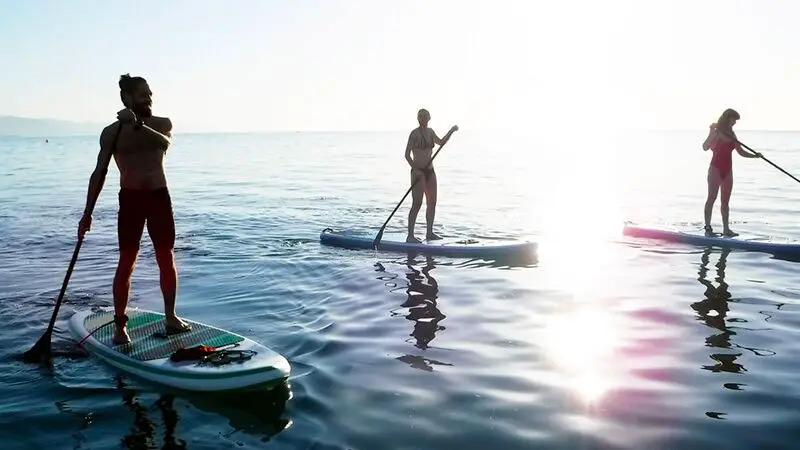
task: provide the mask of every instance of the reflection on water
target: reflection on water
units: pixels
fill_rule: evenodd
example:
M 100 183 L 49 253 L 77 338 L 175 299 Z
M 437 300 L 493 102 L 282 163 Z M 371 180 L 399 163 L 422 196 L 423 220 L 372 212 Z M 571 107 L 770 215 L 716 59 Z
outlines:
M 722 248 L 716 267 L 715 285 L 708 278 L 711 248 L 706 248 L 702 254 L 700 268 L 698 272 L 698 281 L 706 287 L 704 299 L 691 305 L 694 310 L 698 312 L 699 317 L 708 326 L 720 332 L 709 335 L 705 340 L 707 346 L 722 349 L 736 349 L 747 350 L 757 356 L 772 356 L 776 353 L 771 350 L 749 347 L 733 342 L 733 337 L 737 335 L 735 329 L 751 331 L 759 331 L 755 329 L 728 325 L 728 323 L 746 323 L 747 320 L 739 318 L 728 318 L 730 302 L 736 302 L 732 298 L 732 294 L 728 291 L 729 286 L 725 280 L 725 272 L 727 265 L 727 259 L 732 249 Z M 717 364 L 701 366 L 703 369 L 715 372 L 742 373 L 747 371 L 744 365 L 737 361 L 743 352 L 735 353 L 712 353 L 710 356 Z M 733 383 L 725 383 L 725 388 L 738 390 L 739 386 Z M 771 315 L 765 312 L 760 312 L 766 316 L 765 321 L 770 319 Z M 778 310 L 783 304 L 777 304 Z
M 714 348 L 731 349 L 731 337 L 737 333 L 728 327 L 726 321 L 729 310 L 728 302 L 732 295 L 728 290 L 729 286 L 725 280 L 725 274 L 727 259 L 731 250 L 724 247 L 716 264 L 716 276 L 713 283 L 708 276 L 712 248 L 706 248 L 702 254 L 700 267 L 697 280 L 706 288 L 704 299 L 691 305 L 694 310 L 698 312 L 699 318 L 704 321 L 706 325 L 718 331 L 706 338 L 706 345 Z M 713 365 L 704 365 L 703 369 L 720 372 L 740 373 L 745 370 L 743 366 L 735 361 L 742 353 L 712 353 L 711 358 L 717 363 Z
M 438 283 L 431 273 L 436 267 L 434 258 L 429 255 L 421 256 L 421 260 L 416 259 L 419 255 L 409 253 L 407 258 L 401 263 L 408 269 L 405 273 L 406 282 L 404 287 L 398 286 L 394 280 L 398 279 L 398 274 L 389 274 L 384 265 L 376 262 L 376 271 L 382 274 L 377 278 L 385 282 L 391 291 L 404 290 L 406 294 L 405 301 L 399 306 L 407 310 L 406 319 L 414 323 L 411 335 L 415 347 L 422 350 L 428 349 L 430 342 L 435 339 L 437 331 L 446 330 L 440 323 L 447 316 L 438 309 L 438 298 L 439 290 Z M 419 356 L 406 354 L 396 359 L 404 362 L 417 369 L 428 371 L 433 371 L 435 366 L 451 366 L 451 364 Z M 393 311 L 391 315 L 402 315 Z
M 549 317 L 547 323 L 538 335 L 537 341 L 544 349 L 548 357 L 555 365 L 564 386 L 572 390 L 581 402 L 587 405 L 599 405 L 605 396 L 618 382 L 617 368 L 607 363 L 620 357 L 619 351 L 625 341 L 624 328 L 614 313 L 596 305 L 587 303 L 571 305 L 562 313 L 556 313 Z
M 198 410 L 210 412 L 227 418 L 233 430 L 227 437 L 237 432 L 243 432 L 260 436 L 266 441 L 290 426 L 292 421 L 282 418 L 287 402 L 292 396 L 287 382 L 271 390 L 221 394 L 209 393 L 183 393 L 180 398 L 187 401 Z M 122 447 L 128 449 L 151 449 L 174 450 L 187 448 L 187 439 L 179 438 L 176 432 L 180 417 L 175 407 L 176 395 L 169 393 L 161 394 L 151 407 L 146 407 L 141 404 L 137 391 L 125 386 L 122 377 L 116 376 L 117 386 L 122 392 L 122 402 L 134 415 L 133 425 L 128 433 L 121 440 Z M 152 418 L 155 410 L 161 417 L 163 444 L 158 446 L 159 425 Z M 185 426 L 183 432 L 191 435 L 193 429 L 189 426 Z
M 433 372 L 435 366 L 452 366 L 452 364 L 432 359 L 414 355 L 404 355 L 396 358 L 396 359 L 407 364 L 413 368 L 429 372 Z
M 134 423 L 128 434 L 122 437 L 122 446 L 127 449 L 150 449 L 159 448 L 156 444 L 157 426 L 148 415 L 148 408 L 142 406 L 135 390 L 125 388 L 122 378 L 116 376 L 117 386 L 123 393 L 122 403 L 134 414 Z M 175 397 L 171 395 L 162 395 L 150 409 L 159 408 L 164 428 L 164 440 L 162 449 L 186 449 L 186 442 L 182 439 L 175 439 L 175 432 L 179 417 L 174 408 Z
M 407 260 L 406 267 L 410 270 L 405 274 L 408 281 L 406 292 L 407 300 L 400 306 L 408 309 L 407 319 L 415 322 L 411 335 L 415 340 L 415 346 L 421 349 L 426 349 L 428 345 L 435 337 L 437 331 L 446 329 L 438 323 L 446 317 L 438 308 L 437 303 L 439 288 L 436 280 L 430 272 L 435 269 L 433 258 L 425 255 L 425 265 L 418 270 L 413 266 L 418 262 L 410 256 Z

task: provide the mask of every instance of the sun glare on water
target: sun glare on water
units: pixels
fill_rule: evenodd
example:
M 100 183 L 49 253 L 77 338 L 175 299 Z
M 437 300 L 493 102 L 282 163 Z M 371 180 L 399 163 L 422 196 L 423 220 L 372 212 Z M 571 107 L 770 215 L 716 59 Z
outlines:
M 623 222 L 619 207 L 618 194 L 612 183 L 611 175 L 597 173 L 586 168 L 572 168 L 573 173 L 568 177 L 560 177 L 549 182 L 547 188 L 553 194 L 545 197 L 545 201 L 537 215 L 542 226 L 542 236 L 543 244 L 556 250 L 570 252 L 620 235 Z
M 613 288 L 614 272 L 618 266 L 620 248 L 618 242 L 622 235 L 624 221 L 620 212 L 618 194 L 612 183 L 611 176 L 587 168 L 573 167 L 569 177 L 562 177 L 547 181 L 547 191 L 555 193 L 544 197 L 531 221 L 539 224 L 538 249 L 540 269 L 547 272 L 546 280 L 556 288 L 579 297 L 595 292 L 605 292 Z
M 548 323 L 540 335 L 538 344 L 544 348 L 547 355 L 564 377 L 567 384 L 586 405 L 598 403 L 614 384 L 614 376 L 612 372 L 616 351 L 622 345 L 619 324 L 615 323 L 613 315 L 605 312 L 601 307 L 587 306 L 548 318 Z
M 574 393 L 585 405 L 597 405 L 616 383 L 615 364 L 619 349 L 624 345 L 620 320 L 610 304 L 619 291 L 618 281 L 624 277 L 620 244 L 624 222 L 620 212 L 619 190 L 615 189 L 614 170 L 600 161 L 578 165 L 567 162 L 561 172 L 555 170 L 545 187 L 548 194 L 539 205 L 534 221 L 539 224 L 539 269 L 547 274 L 538 281 L 545 280 L 549 288 L 567 294 L 569 298 L 558 310 L 544 320 L 545 325 L 536 335 L 536 344 L 544 349 L 565 387 Z

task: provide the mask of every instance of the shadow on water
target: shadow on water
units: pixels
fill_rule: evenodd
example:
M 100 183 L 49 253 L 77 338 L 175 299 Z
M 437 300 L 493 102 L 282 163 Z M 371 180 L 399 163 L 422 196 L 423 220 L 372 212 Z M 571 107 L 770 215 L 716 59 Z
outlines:
M 440 310 L 438 306 L 439 286 L 437 280 L 433 277 L 432 272 L 436 267 L 433 257 L 429 255 L 423 256 L 421 260 L 417 260 L 417 254 L 409 254 L 407 258 L 401 262 L 408 269 L 404 274 L 406 281 L 405 286 L 399 286 L 393 281 L 399 278 L 399 274 L 392 274 L 386 270 L 385 266 L 379 262 L 375 265 L 377 272 L 382 274 L 377 278 L 385 282 L 391 293 L 403 289 L 406 294 L 405 301 L 399 306 L 407 311 L 404 317 L 414 323 L 408 342 L 413 341 L 415 347 L 423 351 L 429 349 L 429 345 L 435 338 L 437 332 L 445 330 L 444 326 L 439 323 L 447 317 Z M 431 372 L 435 366 L 451 366 L 451 364 L 416 355 L 406 354 L 395 359 L 408 364 L 413 368 Z M 402 316 L 404 313 L 393 310 L 391 316 Z
M 187 449 L 187 442 L 192 440 L 191 435 L 184 438 L 177 433 L 178 424 L 181 418 L 175 406 L 176 399 L 184 400 L 199 411 L 220 415 L 226 418 L 234 430 L 223 436 L 227 438 L 238 432 L 242 432 L 260 437 L 262 441 L 267 442 L 290 425 L 291 421 L 282 417 L 288 401 L 291 397 L 291 390 L 287 382 L 269 390 L 222 394 L 218 393 L 193 393 L 181 392 L 179 398 L 176 393 L 163 392 L 149 408 L 141 404 L 137 391 L 126 386 L 121 376 L 116 376 L 117 387 L 122 393 L 122 404 L 134 414 L 133 425 L 128 433 L 120 439 L 122 448 L 135 450 L 160 448 L 164 450 Z M 186 425 L 183 429 L 185 434 L 192 435 L 192 428 Z M 162 424 L 157 424 L 155 417 L 159 417 Z M 162 442 L 159 447 L 159 434 Z M 159 432 L 160 426 L 164 428 Z

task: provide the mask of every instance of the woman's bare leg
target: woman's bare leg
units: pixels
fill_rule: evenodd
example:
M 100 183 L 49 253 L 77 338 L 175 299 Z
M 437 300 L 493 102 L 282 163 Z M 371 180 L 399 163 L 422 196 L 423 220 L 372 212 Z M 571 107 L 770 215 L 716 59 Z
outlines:
M 423 177 L 417 183 L 413 185 L 412 194 L 412 205 L 408 217 L 408 232 L 406 242 L 413 243 L 418 243 L 421 241 L 414 236 L 415 221 L 416 223 L 417 216 L 422 204 L 422 199 L 425 189 L 425 180 L 424 175 L 421 174 L 417 175 L 413 170 L 410 177 L 411 184 L 415 181 L 417 176 Z
M 716 200 L 720 186 L 721 178 L 717 169 L 710 167 L 708 173 L 707 179 L 708 185 L 707 199 L 705 205 L 704 211 L 705 227 L 707 235 L 711 233 L 711 221 L 713 206 Z
M 435 172 L 432 171 L 426 181 L 425 187 L 426 207 L 426 217 L 427 227 L 426 240 L 435 240 L 442 238 L 433 232 L 433 227 L 435 216 L 437 197 L 437 178 Z
M 721 213 L 723 224 L 723 235 L 731 237 L 738 236 L 738 233 L 731 231 L 729 224 L 729 205 L 733 184 L 733 174 L 729 173 L 725 179 L 720 183 L 721 191 Z

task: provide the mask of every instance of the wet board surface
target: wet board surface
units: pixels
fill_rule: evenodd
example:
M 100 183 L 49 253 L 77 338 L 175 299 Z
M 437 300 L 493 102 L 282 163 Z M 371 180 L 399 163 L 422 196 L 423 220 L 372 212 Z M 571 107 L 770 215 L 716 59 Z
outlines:
M 675 227 L 662 227 L 637 225 L 628 223 L 623 230 L 623 234 L 630 237 L 652 239 L 701 246 L 737 249 L 785 255 L 800 255 L 800 242 L 784 240 L 785 241 L 770 240 L 749 236 L 745 233 L 734 237 L 725 237 L 718 233 L 712 236 L 706 236 L 704 229 L 679 229 Z
M 378 245 L 378 250 L 405 252 L 415 252 L 448 256 L 481 257 L 493 257 L 512 256 L 522 254 L 533 254 L 537 249 L 537 242 L 522 240 L 479 239 L 468 237 L 445 237 L 441 240 L 423 241 L 419 243 L 405 243 L 405 234 L 385 233 Z M 325 245 L 354 249 L 373 249 L 375 234 L 345 230 L 334 230 L 327 228 L 320 233 L 320 242 Z
M 278 353 L 246 337 L 209 325 L 182 318 L 193 327 L 191 331 L 165 336 L 164 315 L 158 312 L 140 309 L 128 309 L 128 332 L 131 338 L 131 343 L 116 345 L 112 341 L 114 329 L 112 308 L 78 311 L 70 320 L 70 331 L 79 340 L 86 338 L 83 345 L 89 353 L 98 357 L 117 368 L 149 380 L 182 389 L 208 391 L 232 390 L 262 387 L 285 380 L 290 374 L 289 362 Z M 180 348 L 189 348 L 202 345 L 223 349 L 221 356 L 231 361 L 223 364 L 213 364 L 207 361 L 194 360 L 174 362 L 169 357 Z

